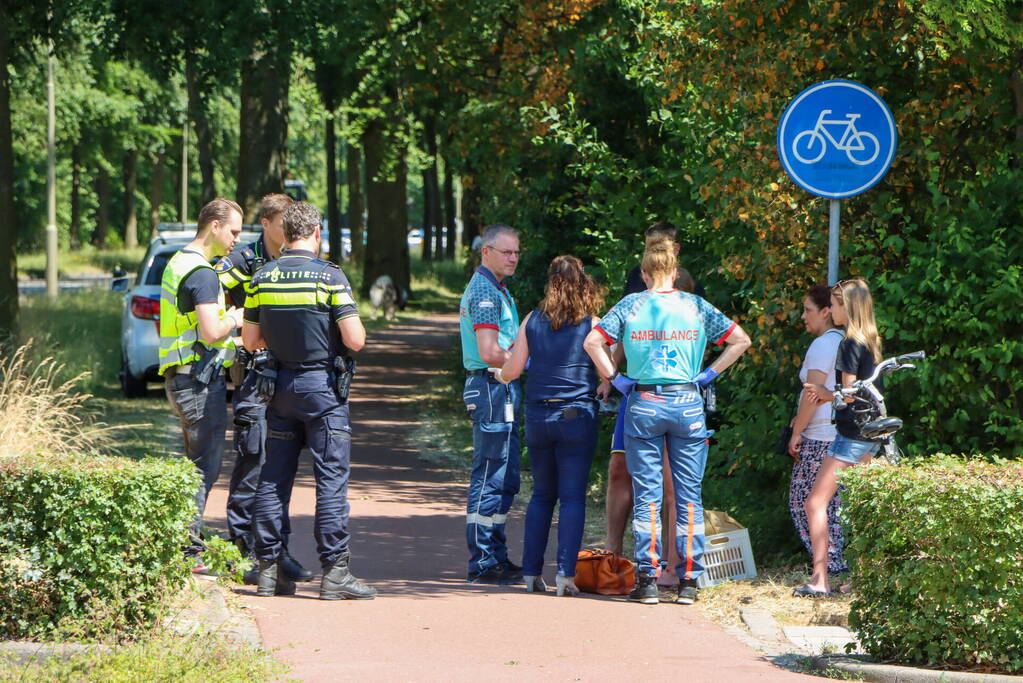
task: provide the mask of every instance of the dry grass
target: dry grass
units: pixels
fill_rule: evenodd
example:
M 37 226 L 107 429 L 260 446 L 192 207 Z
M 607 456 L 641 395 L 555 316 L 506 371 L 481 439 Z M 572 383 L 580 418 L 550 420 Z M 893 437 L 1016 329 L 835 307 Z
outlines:
M 808 576 L 803 570 L 784 569 L 763 571 L 756 579 L 725 583 L 701 590 L 698 604 L 706 615 L 716 622 L 724 625 L 737 626 L 741 624 L 739 610 L 748 607 L 768 610 L 781 625 L 803 626 L 818 625 L 832 625 L 847 626 L 849 607 L 852 596 L 836 594 L 832 597 L 811 599 L 791 596 L 793 588 L 807 581 Z
M 69 456 L 108 450 L 111 444 L 110 429 L 94 421 L 94 417 L 87 405 L 90 395 L 76 391 L 75 386 L 85 374 L 62 380 L 64 367 L 52 358 L 33 360 L 30 341 L 10 354 L 0 357 L 0 459 L 28 456 Z

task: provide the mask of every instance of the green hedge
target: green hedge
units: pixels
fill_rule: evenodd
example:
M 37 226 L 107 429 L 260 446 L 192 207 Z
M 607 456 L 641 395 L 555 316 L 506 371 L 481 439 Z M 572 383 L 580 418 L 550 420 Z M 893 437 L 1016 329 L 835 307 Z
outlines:
M 850 621 L 866 651 L 883 660 L 960 667 L 994 667 L 1014 672 L 1023 671 L 1023 464 L 972 462 L 943 455 L 898 467 L 856 467 L 844 474 L 843 512 L 851 527 L 850 555 L 855 558 L 856 596 L 851 606 Z
M 54 637 L 89 638 L 111 633 L 129 633 L 152 624 L 159 615 L 167 589 L 183 582 L 181 547 L 187 538 L 187 526 L 194 513 L 194 496 L 198 473 L 187 460 L 147 459 L 139 461 L 113 457 L 83 457 L 75 460 L 21 459 L 0 462 L 0 635 L 10 637 Z

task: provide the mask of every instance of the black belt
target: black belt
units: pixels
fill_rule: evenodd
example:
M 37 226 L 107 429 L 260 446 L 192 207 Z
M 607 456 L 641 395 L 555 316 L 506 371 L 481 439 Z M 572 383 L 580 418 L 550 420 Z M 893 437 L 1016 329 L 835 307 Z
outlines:
M 660 385 L 646 384 L 636 384 L 635 389 L 640 391 L 662 393 L 675 392 L 696 391 L 698 386 L 694 383 L 679 383 L 677 384 L 664 384 Z
M 476 375 L 485 376 L 489 374 L 489 369 L 485 368 L 483 369 L 467 370 L 467 375 Z

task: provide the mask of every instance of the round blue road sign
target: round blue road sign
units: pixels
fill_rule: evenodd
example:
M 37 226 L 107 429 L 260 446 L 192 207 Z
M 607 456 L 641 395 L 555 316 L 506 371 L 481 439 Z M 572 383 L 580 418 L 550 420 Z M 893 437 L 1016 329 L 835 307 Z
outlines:
M 829 80 L 811 86 L 798 95 L 788 106 L 782 115 L 777 135 L 778 152 L 783 168 L 798 185 L 816 195 L 836 199 L 854 196 L 870 188 L 882 178 L 890 167 L 896 149 L 897 133 L 891 111 L 879 96 L 864 85 L 849 80 Z

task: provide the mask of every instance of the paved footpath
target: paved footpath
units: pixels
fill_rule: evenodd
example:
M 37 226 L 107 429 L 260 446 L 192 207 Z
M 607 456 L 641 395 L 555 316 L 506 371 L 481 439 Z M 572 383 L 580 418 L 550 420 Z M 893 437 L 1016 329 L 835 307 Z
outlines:
M 255 614 L 264 643 L 293 668 L 290 675 L 302 681 L 392 681 L 567 680 L 600 681 L 680 678 L 686 681 L 806 681 L 812 678 L 778 669 L 699 614 L 698 608 L 666 604 L 643 606 L 598 596 L 567 598 L 526 593 L 522 587 L 475 586 L 465 583 L 464 486 L 450 473 L 421 463 L 408 436 L 420 417 L 416 403 L 405 395 L 442 367 L 444 349 L 456 343 L 457 317 L 448 314 L 396 325 L 372 335 L 366 350 L 359 354 L 360 369 L 353 390 L 353 467 L 350 490 L 353 572 L 380 590 L 375 601 L 317 601 L 319 579 L 300 585 L 296 597 L 257 598 L 250 586 L 238 590 Z M 309 458 L 304 456 L 292 499 L 292 553 L 308 568 L 319 568 L 313 539 L 314 485 Z M 208 520 L 222 529 L 229 461 L 208 506 Z M 520 558 L 524 501 L 516 501 L 509 524 L 513 558 Z M 545 576 L 554 583 L 550 551 Z

